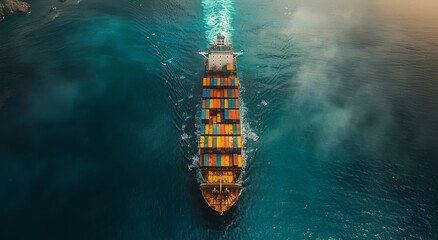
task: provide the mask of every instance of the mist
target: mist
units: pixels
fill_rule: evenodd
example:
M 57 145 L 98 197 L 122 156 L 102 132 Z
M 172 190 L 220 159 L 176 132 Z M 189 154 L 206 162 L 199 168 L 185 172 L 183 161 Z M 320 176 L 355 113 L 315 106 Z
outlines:
M 408 91 L 402 83 L 407 82 L 426 81 L 430 84 L 417 87 L 425 90 L 433 83 L 434 92 L 438 94 L 436 80 L 430 77 L 437 72 L 433 69 L 420 75 L 397 62 L 414 59 L 406 59 L 403 55 L 406 50 L 403 46 L 408 44 L 413 47 L 428 50 L 433 53 L 438 47 L 428 44 L 429 39 L 421 39 L 417 36 L 417 41 L 413 41 L 408 33 L 415 30 L 416 24 L 406 26 L 401 22 L 396 22 L 402 26 L 393 27 L 391 31 L 382 31 L 381 26 L 385 24 L 394 24 L 392 16 L 378 2 L 346 1 L 339 0 L 326 2 L 312 1 L 302 3 L 294 9 L 284 8 L 284 16 L 289 22 L 279 30 L 279 38 L 289 38 L 294 49 L 298 49 L 296 70 L 289 79 L 288 108 L 289 115 L 283 117 L 284 125 L 292 131 L 299 132 L 299 136 L 327 157 L 333 154 L 348 153 L 352 147 L 373 158 L 381 158 L 397 152 L 403 156 L 403 144 L 418 144 L 418 148 L 431 148 L 430 142 L 436 141 L 435 137 L 427 134 L 425 128 L 436 132 L 437 115 L 433 114 L 423 119 L 425 112 L 412 111 L 412 107 L 427 98 L 433 99 L 433 94 L 426 96 L 409 96 L 412 92 L 403 95 L 401 91 Z M 416 130 L 414 138 L 406 142 L 398 137 L 397 132 L 402 131 L 406 123 L 414 125 Z M 413 118 L 402 122 L 398 119 L 400 114 Z M 431 111 L 438 110 L 434 103 L 427 108 Z M 436 60 L 438 56 L 434 54 L 429 54 Z M 435 27 L 433 32 L 436 36 L 438 31 Z M 274 130 L 273 136 L 280 134 Z M 293 124 L 286 124 L 292 119 Z

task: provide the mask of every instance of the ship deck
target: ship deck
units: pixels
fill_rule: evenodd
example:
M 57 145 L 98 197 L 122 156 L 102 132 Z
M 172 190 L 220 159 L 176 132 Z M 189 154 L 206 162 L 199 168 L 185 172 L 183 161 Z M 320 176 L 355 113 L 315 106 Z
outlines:
M 222 214 L 231 208 L 237 201 L 241 191 L 241 184 L 238 183 L 238 178 L 241 172 L 242 166 L 242 141 L 240 119 L 240 106 L 238 89 L 239 85 L 239 81 L 234 72 L 228 72 L 227 76 L 222 73 L 213 73 L 206 71 L 206 74 L 202 81 L 203 85 L 201 120 L 202 124 L 201 129 L 201 135 L 199 140 L 201 173 L 204 178 L 204 182 L 200 186 L 203 197 L 210 208 L 219 213 Z

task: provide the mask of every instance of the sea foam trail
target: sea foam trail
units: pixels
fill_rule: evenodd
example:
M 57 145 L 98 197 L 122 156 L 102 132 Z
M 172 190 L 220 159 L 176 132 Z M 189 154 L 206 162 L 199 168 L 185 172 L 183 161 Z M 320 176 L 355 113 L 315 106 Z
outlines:
M 232 41 L 232 33 L 234 32 L 234 28 L 232 26 L 232 18 L 235 12 L 234 5 L 232 0 L 203 0 L 202 2 L 204 18 L 204 22 L 206 31 L 205 34 L 208 44 L 214 42 L 216 39 L 216 35 L 220 33 L 225 36 L 228 42 L 231 43 Z

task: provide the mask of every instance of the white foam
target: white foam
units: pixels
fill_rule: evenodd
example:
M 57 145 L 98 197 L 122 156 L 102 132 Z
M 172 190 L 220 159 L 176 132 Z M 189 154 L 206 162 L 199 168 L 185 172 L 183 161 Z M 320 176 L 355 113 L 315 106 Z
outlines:
M 184 132 L 181 136 L 182 139 L 185 140 L 192 138 L 188 135 L 188 134 Z
M 234 29 L 231 24 L 232 20 L 232 16 L 234 13 L 234 6 L 232 0 L 223 0 L 219 1 L 215 0 L 203 0 L 202 3 L 204 15 L 204 20 L 206 31 L 205 35 L 207 39 L 208 43 L 214 42 L 216 39 L 216 35 L 220 33 L 225 36 L 227 41 L 231 42 Z

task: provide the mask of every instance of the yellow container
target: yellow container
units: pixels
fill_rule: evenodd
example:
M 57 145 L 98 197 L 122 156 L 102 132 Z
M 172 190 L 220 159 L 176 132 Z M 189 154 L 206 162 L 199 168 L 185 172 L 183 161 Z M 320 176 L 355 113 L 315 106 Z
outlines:
M 221 137 L 217 137 L 217 146 L 218 148 L 222 148 L 222 142 L 223 142 Z
M 201 136 L 200 139 L 199 147 L 202 148 L 204 145 L 205 141 L 204 136 Z
M 229 164 L 228 155 L 221 155 L 221 166 L 229 166 Z
M 230 124 L 226 124 L 225 126 L 225 130 L 226 134 L 231 134 L 232 132 L 232 125 Z
M 238 167 L 242 167 L 242 157 L 240 153 L 238 156 Z
M 224 166 L 230 166 L 230 155 L 224 155 L 223 160 L 222 158 L 222 162 L 224 163 Z
M 208 137 L 208 144 L 207 142 L 208 148 L 212 148 L 213 146 L 212 147 L 213 140 L 212 142 L 212 137 Z

